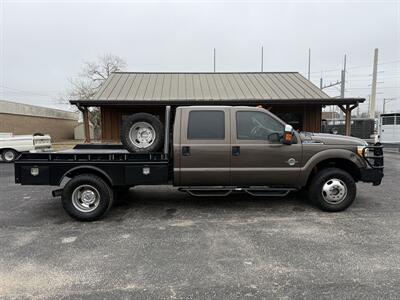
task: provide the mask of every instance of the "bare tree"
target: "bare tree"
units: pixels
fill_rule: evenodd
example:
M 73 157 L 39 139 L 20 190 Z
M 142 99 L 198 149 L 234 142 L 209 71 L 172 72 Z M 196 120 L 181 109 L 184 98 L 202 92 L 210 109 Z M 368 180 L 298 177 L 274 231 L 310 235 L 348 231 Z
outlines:
M 94 96 L 101 86 L 113 72 L 122 71 L 126 66 L 126 62 L 121 58 L 112 54 L 106 54 L 99 57 L 96 61 L 88 62 L 84 62 L 81 71 L 77 77 L 69 79 L 70 84 L 70 88 L 67 93 L 67 98 L 70 100 L 75 100 L 90 99 Z M 90 108 L 90 121 L 94 127 L 95 139 L 100 138 L 101 122 L 100 110 L 97 108 Z

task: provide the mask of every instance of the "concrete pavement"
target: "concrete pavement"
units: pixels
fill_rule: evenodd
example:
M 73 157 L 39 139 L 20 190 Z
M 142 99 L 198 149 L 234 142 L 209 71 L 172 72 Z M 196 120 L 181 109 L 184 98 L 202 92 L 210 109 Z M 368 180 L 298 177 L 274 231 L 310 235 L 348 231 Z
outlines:
M 285 198 L 255 198 L 245 195 L 235 195 L 225 198 L 192 198 L 169 187 L 139 187 L 132 189 L 119 206 L 114 207 L 104 220 L 91 223 L 79 223 L 69 218 L 63 210 L 59 198 L 53 199 L 50 194 L 51 188 L 40 186 L 20 186 L 13 184 L 13 165 L 0 164 L 0 298 L 64 298 L 68 299 L 89 298 L 191 299 L 296 298 L 318 299 L 359 298 L 399 298 L 400 292 L 400 159 L 398 155 L 386 154 L 385 177 L 381 186 L 375 187 L 369 184 L 358 184 L 358 198 L 347 211 L 339 213 L 325 213 L 309 205 L 300 192 Z

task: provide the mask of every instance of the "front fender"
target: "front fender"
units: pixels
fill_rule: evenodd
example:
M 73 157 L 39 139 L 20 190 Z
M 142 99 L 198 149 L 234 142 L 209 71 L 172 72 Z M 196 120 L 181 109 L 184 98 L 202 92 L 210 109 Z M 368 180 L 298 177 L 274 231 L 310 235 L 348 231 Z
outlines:
M 359 168 L 366 168 L 367 166 L 364 160 L 355 153 L 347 149 L 329 149 L 318 152 L 310 158 L 308 160 L 300 170 L 301 175 L 300 177 L 302 182 L 301 183 L 303 186 L 307 184 L 307 181 L 312 171 L 316 165 L 323 161 L 331 159 L 343 159 L 355 164 Z

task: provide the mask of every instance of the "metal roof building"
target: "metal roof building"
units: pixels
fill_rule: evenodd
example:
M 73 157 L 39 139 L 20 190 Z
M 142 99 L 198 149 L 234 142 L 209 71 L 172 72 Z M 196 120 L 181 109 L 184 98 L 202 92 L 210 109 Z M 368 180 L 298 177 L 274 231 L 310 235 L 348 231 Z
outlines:
M 245 72 L 223 73 L 154 73 L 132 72 L 116 72 L 111 75 L 92 99 L 74 100 L 70 103 L 83 105 L 132 104 L 158 104 L 212 102 L 238 102 L 247 103 L 251 102 L 258 103 L 289 103 L 293 101 L 297 103 L 319 103 L 330 104 L 337 103 L 337 99 L 333 99 L 297 72 Z M 364 99 L 343 99 L 347 103 L 355 103 Z
M 352 109 L 366 100 L 362 98 L 348 98 L 340 99 L 330 97 L 298 72 L 231 72 L 201 73 L 117 72 L 110 76 L 91 99 L 82 99 L 69 101 L 82 109 L 92 106 L 101 107 L 102 117 L 102 139 L 107 140 L 118 140 L 121 121 L 124 115 L 146 111 L 158 115 L 163 119 L 163 106 L 196 105 L 263 105 L 299 130 L 319 131 L 321 127 L 321 113 L 323 105 L 338 105 L 350 115 Z

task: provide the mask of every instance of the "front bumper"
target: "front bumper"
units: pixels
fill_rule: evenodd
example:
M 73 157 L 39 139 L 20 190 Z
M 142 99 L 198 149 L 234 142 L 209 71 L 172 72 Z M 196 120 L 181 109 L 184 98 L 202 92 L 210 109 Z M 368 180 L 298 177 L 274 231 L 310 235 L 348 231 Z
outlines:
M 361 176 L 360 181 L 365 182 L 369 182 L 373 183 L 374 186 L 380 185 L 383 177 L 384 176 L 383 171 L 383 169 L 367 168 L 360 170 L 361 174 Z
M 361 181 L 366 182 L 372 182 L 374 186 L 380 185 L 383 177 L 384 163 L 383 148 L 381 143 L 375 143 L 374 146 L 368 146 L 363 149 L 362 156 L 369 167 L 361 169 Z M 373 155 L 366 155 L 366 150 L 370 148 L 373 152 Z

